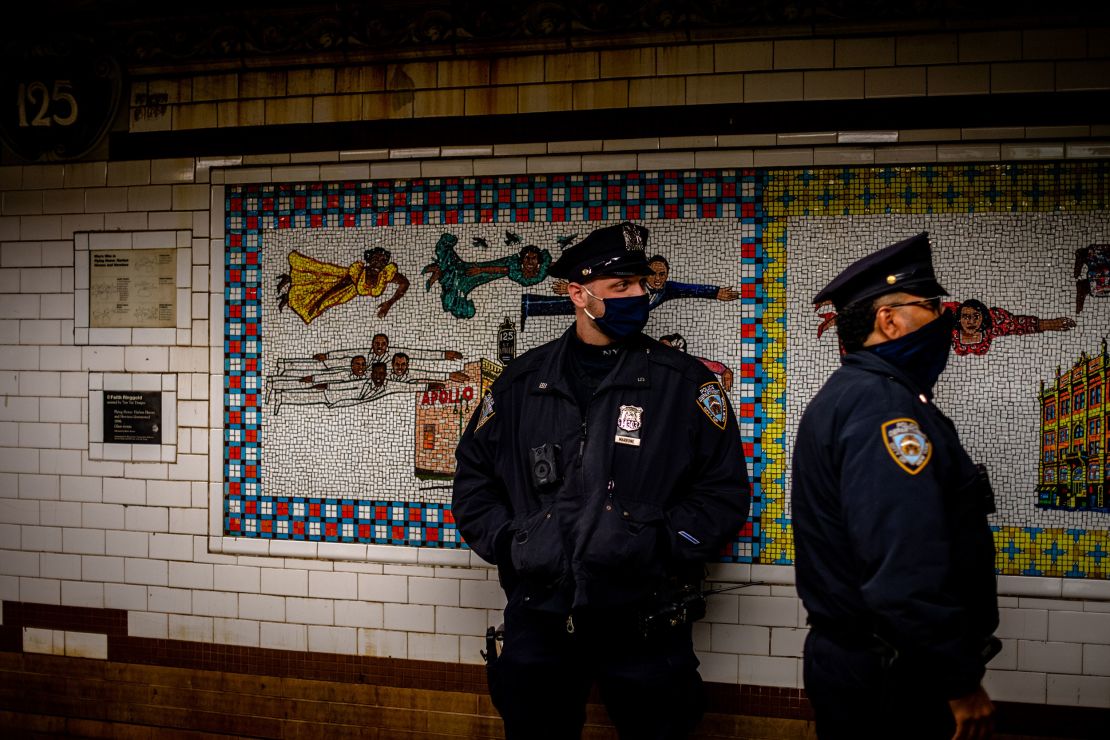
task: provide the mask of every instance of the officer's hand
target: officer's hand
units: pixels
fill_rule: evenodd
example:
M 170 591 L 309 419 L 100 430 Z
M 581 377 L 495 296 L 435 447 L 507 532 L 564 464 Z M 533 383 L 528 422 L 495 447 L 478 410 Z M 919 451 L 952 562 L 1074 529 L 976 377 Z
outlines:
M 956 729 L 952 740 L 979 740 L 992 737 L 994 729 L 994 706 L 984 689 L 980 686 L 974 692 L 959 698 L 950 700 L 949 704 L 956 723 Z

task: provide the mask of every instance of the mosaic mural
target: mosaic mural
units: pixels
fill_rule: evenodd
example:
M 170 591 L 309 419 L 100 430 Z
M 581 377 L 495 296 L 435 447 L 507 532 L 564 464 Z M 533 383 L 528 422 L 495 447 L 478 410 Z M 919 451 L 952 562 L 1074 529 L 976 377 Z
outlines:
M 1086 505 L 1052 509 L 1042 505 L 1043 472 L 1042 393 L 1083 357 L 1096 357 L 1110 326 L 1106 302 L 1089 297 L 1082 313 L 1076 311 L 1076 252 L 1107 240 L 1110 229 L 1105 164 L 1071 163 L 1024 165 L 1009 164 L 776 171 L 769 173 L 763 197 L 769 214 L 764 239 L 783 242 L 788 256 L 789 383 L 786 392 L 786 440 L 792 440 L 801 410 L 838 363 L 839 353 L 830 309 L 812 304 L 814 293 L 849 262 L 881 246 L 925 229 L 930 232 L 939 280 L 951 294 L 947 302 L 960 319 L 953 333 L 953 355 L 937 386 L 937 404 L 954 422 L 974 459 L 987 464 L 996 493 L 997 513 L 990 518 L 998 550 L 997 568 L 1001 574 L 1110 578 L 1110 514 Z M 785 560 L 793 554 L 790 528 L 770 521 L 768 548 Z M 769 481 L 788 479 L 767 475 L 765 498 L 778 498 L 788 487 L 774 489 Z
M 763 307 L 782 294 L 781 273 L 765 275 L 755 172 L 708 172 L 526 177 L 241 186 L 227 189 L 225 532 L 236 536 L 445 547 L 461 547 L 449 508 L 454 446 L 484 390 L 517 355 L 559 335 L 574 319 L 564 282 L 547 278 L 547 268 L 560 251 L 598 226 L 633 219 L 649 228 L 651 320 L 646 331 L 694 355 L 722 380 L 739 414 L 750 467 L 761 476 L 763 442 L 770 417 L 764 415 Z M 762 556 L 760 510 L 723 554 L 725 560 L 749 562 Z
M 463 548 L 449 510 L 454 444 L 483 391 L 517 355 L 558 335 L 573 319 L 564 286 L 546 273 L 563 248 L 599 226 L 631 219 L 651 229 L 651 319 L 646 332 L 696 356 L 722 380 L 738 413 L 755 491 L 752 518 L 720 558 L 725 562 L 792 563 L 787 460 L 799 410 L 839 361 L 832 312 L 809 301 L 818 288 L 854 257 L 925 228 L 933 234 L 940 276 L 961 319 L 953 338 L 955 354 L 938 389 L 938 402 L 956 422 L 972 453 L 990 467 L 1000 505 L 993 521 L 1002 573 L 1108 578 L 1107 515 L 1094 496 L 1045 498 L 1042 391 L 1083 358 L 1095 357 L 1110 326 L 1102 247 L 1110 241 L 1105 166 L 1081 163 L 782 170 L 697 171 L 228 186 L 226 190 L 225 413 L 225 533 L 233 536 Z M 1096 410 L 1092 399 L 1085 410 L 1085 461 L 1093 433 Z M 1097 477 L 1085 463 L 1084 482 Z

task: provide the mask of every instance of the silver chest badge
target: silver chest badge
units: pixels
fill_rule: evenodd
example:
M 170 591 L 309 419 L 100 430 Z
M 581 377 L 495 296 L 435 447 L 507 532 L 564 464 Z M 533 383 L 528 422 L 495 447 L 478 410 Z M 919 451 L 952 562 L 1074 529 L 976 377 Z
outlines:
M 619 411 L 615 439 L 617 443 L 635 446 L 641 446 L 640 431 L 642 424 L 643 407 L 629 405 L 621 405 Z

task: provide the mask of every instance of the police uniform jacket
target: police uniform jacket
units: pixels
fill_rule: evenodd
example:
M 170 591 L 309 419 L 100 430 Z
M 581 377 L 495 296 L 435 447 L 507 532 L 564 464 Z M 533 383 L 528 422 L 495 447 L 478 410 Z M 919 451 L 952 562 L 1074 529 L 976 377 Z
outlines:
M 458 445 L 452 512 L 464 539 L 477 554 L 498 566 L 502 584 L 510 595 L 519 588 L 527 605 L 555 612 L 587 606 L 613 607 L 637 602 L 660 590 L 675 573 L 694 570 L 700 579 L 702 563 L 717 556 L 745 522 L 751 494 L 737 422 L 716 379 L 697 360 L 640 334 L 631 340 L 584 410 L 576 401 L 567 370 L 569 346 L 575 330 L 573 326 L 560 338 L 516 358 L 487 392 Z M 530 451 L 547 443 L 557 446 L 555 483 L 536 484 Z
M 800 423 L 794 455 L 792 500 L 796 545 L 796 585 L 815 629 L 837 636 L 875 633 L 899 650 L 899 659 L 915 676 L 951 699 L 974 691 L 984 673 L 983 648 L 998 623 L 993 540 L 986 518 L 991 496 L 989 484 L 962 447 L 953 425 L 908 375 L 875 354 L 865 350 L 849 354 L 807 408 Z

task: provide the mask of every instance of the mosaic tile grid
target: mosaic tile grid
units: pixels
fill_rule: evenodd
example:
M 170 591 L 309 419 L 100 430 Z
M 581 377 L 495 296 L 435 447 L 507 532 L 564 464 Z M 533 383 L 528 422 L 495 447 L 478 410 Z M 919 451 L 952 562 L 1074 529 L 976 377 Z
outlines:
M 791 256 L 788 279 L 789 369 L 785 440 L 792 440 L 801 409 L 838 362 L 835 328 L 817 339 L 822 320 L 810 302 L 816 291 L 849 262 L 877 248 L 921 230 L 930 231 L 940 281 L 950 292 L 954 310 L 975 300 L 994 325 L 959 343 L 937 388 L 937 404 L 954 420 L 971 455 L 989 466 L 999 509 L 991 521 L 999 551 L 997 565 L 1000 574 L 1109 578 L 1108 513 L 1090 508 L 1038 508 L 1038 487 L 1042 476 L 1041 383 L 1048 387 L 1082 357 L 1097 355 L 1110 325 L 1110 300 L 1089 296 L 1081 313 L 1076 312 L 1075 252 L 1110 235 L 1105 164 L 1062 164 L 790 170 L 769 171 L 765 195 L 767 244 L 780 244 Z M 788 523 L 773 515 L 768 522 L 768 546 L 786 563 L 794 556 Z M 770 508 L 779 515 L 777 481 L 789 479 L 768 476 L 764 492 Z
M 236 536 L 447 547 L 460 547 L 448 506 L 450 472 L 431 450 L 458 433 L 480 391 L 500 369 L 498 335 L 507 320 L 514 325 L 518 353 L 558 335 L 571 318 L 524 311 L 525 295 L 552 299 L 551 285 L 526 267 L 526 248 L 558 257 L 562 242 L 605 224 L 634 219 L 653 231 L 648 252 L 663 254 L 670 263 L 666 299 L 653 309 L 647 332 L 656 336 L 681 334 L 687 349 L 720 375 L 727 372 L 757 490 L 752 519 L 721 558 L 726 561 L 759 562 L 763 553 L 761 485 L 764 469 L 769 433 L 781 434 L 781 400 L 766 397 L 765 361 L 772 338 L 764 329 L 763 312 L 782 291 L 781 263 L 763 255 L 759 179 L 754 171 L 698 171 L 579 176 L 481 178 L 229 187 L 226 196 L 225 532 Z M 408 375 L 392 372 L 375 388 L 353 363 L 387 360 L 402 347 L 410 357 Z M 375 248 L 389 249 L 392 266 L 376 284 L 360 266 Z M 718 300 L 670 300 L 670 298 L 717 295 Z M 374 345 L 378 334 L 388 336 L 388 351 Z M 720 300 L 721 288 L 736 289 L 730 300 Z M 406 293 L 392 304 L 401 282 L 407 283 Z M 323 280 L 328 290 L 304 286 Z M 389 302 L 388 317 L 377 314 Z

